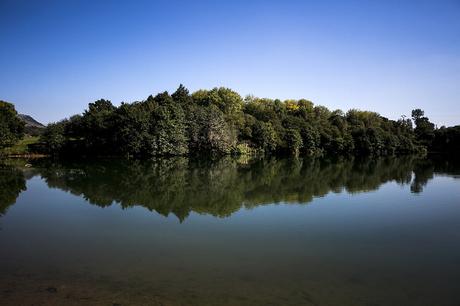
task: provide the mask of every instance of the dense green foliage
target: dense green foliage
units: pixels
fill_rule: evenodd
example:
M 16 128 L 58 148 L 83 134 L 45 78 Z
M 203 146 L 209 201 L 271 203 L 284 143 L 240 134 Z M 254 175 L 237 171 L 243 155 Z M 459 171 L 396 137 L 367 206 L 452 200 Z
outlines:
M 18 116 L 13 104 L 0 100 L 0 149 L 11 146 L 18 142 L 22 138 L 24 134 L 24 123 Z
M 132 156 L 150 157 L 155 156 L 204 155 L 244 154 L 251 153 L 306 155 L 332 154 L 337 155 L 382 155 L 405 154 L 424 151 L 429 148 L 435 139 L 436 129 L 421 110 L 414 110 L 412 114 L 415 130 L 410 119 L 391 120 L 369 111 L 351 110 L 345 113 L 339 110 L 331 111 L 323 106 L 316 106 L 306 99 L 281 101 L 249 96 L 243 99 L 239 94 L 227 88 L 215 88 L 211 90 L 200 90 L 192 94 L 182 85 L 171 95 L 165 92 L 131 104 L 123 103 L 117 107 L 109 101 L 102 99 L 90 104 L 84 113 L 48 126 L 41 139 L 47 152 L 54 154 Z M 452 131 L 437 136 L 451 138 Z M 450 143 L 445 148 L 456 147 Z

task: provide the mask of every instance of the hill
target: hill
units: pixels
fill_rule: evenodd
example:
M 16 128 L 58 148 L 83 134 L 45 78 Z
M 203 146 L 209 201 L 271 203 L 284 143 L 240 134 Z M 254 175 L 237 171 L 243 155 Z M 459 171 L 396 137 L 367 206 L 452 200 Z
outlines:
M 25 133 L 29 135 L 36 136 L 40 135 L 43 131 L 45 127 L 42 123 L 39 122 L 29 115 L 21 114 L 17 115 L 21 120 L 25 122 Z

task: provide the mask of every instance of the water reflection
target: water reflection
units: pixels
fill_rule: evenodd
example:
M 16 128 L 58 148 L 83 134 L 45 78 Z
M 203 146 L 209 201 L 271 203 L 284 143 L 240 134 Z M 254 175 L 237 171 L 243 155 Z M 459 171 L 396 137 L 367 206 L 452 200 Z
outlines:
M 459 264 L 460 252 L 458 241 L 460 210 L 459 181 L 443 177 L 459 174 L 459 162 L 447 159 L 422 159 L 408 156 L 401 158 L 364 159 L 278 159 L 199 161 L 176 159 L 149 161 L 104 160 L 83 162 L 40 160 L 31 161 L 9 160 L 0 169 L 1 228 L 0 233 L 0 305 L 318 305 L 458 305 Z M 119 203 L 123 208 L 139 206 L 172 218 L 167 218 L 139 209 L 122 210 L 112 203 Z M 340 194 L 317 199 L 331 192 Z M 179 224 L 174 216 L 187 221 Z M 225 217 L 220 219 L 197 214 Z M 101 209 L 88 203 L 107 208 Z
M 22 171 L 12 166 L 7 165 L 0 163 L 0 216 L 6 213 L 7 209 L 16 202 L 16 198 L 18 197 L 21 192 L 26 190 L 26 180 L 24 175 Z
M 124 208 L 139 205 L 165 216 L 173 214 L 183 221 L 192 211 L 203 214 L 208 214 L 218 217 L 226 217 L 239 210 L 243 207 L 250 208 L 269 203 L 310 203 L 314 197 L 320 197 L 332 192 L 342 192 L 355 193 L 373 191 L 386 182 L 393 181 L 403 185 L 410 184 L 410 190 L 415 193 L 420 193 L 435 173 L 458 174 L 459 164 L 456 160 L 436 159 L 422 159 L 412 156 L 399 158 L 359 159 L 262 159 L 246 160 L 227 158 L 212 162 L 196 161 L 180 158 L 145 161 L 109 160 L 89 161 L 82 162 L 41 160 L 34 161 L 32 169 L 3 165 L 0 172 L 0 213 L 5 213 L 7 207 L 13 204 L 20 192 L 25 190 L 25 179 L 39 174 L 51 188 L 57 188 L 82 197 L 92 204 L 105 207 L 117 202 Z

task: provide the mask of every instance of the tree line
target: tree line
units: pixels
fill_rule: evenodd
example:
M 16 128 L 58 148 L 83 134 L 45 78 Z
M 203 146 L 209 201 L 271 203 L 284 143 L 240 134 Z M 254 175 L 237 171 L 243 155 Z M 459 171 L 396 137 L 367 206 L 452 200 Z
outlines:
M 173 94 L 165 92 L 149 96 L 146 100 L 114 106 L 110 101 L 103 99 L 90 103 L 83 113 L 48 125 L 41 136 L 39 144 L 34 145 L 32 149 L 40 153 L 56 155 L 152 157 L 157 156 L 251 154 L 328 155 L 383 155 L 406 154 L 428 151 L 455 152 L 460 149 L 460 126 L 435 128 L 421 109 L 412 110 L 412 119 L 403 116 L 397 120 L 391 120 L 374 112 L 352 109 L 345 113 L 339 109 L 333 111 L 304 99 L 284 101 L 250 96 L 243 98 L 233 90 L 221 87 L 208 90 L 198 90 L 192 94 L 181 84 Z M 6 136 L 4 140 L 0 140 L 0 146 L 13 143 L 18 137 Z M 15 122 L 10 129 L 12 135 L 21 133 Z M 9 129 L 8 123 L 4 124 L 2 119 L 0 130 Z M 9 103 L 1 102 L 0 110 L 5 107 Z

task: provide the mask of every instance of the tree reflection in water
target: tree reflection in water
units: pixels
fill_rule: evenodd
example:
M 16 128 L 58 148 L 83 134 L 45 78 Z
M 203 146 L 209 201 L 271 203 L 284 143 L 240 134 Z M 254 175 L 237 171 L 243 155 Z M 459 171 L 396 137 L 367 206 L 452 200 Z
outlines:
M 17 198 L 21 192 L 26 190 L 26 180 L 24 175 L 22 171 L 12 166 L 0 163 L 0 216 L 4 215 L 10 206 L 14 204 Z
M 268 158 L 248 160 L 225 158 L 215 161 L 198 161 L 185 158 L 174 158 L 145 161 L 131 160 L 66 161 L 38 160 L 33 162 L 35 174 L 39 174 L 50 187 L 60 189 L 82 197 L 91 203 L 103 207 L 118 203 L 124 208 L 139 205 L 166 216 L 172 213 L 182 221 L 193 211 L 202 214 L 208 214 L 218 217 L 226 217 L 244 207 L 249 208 L 272 203 L 298 203 L 307 204 L 315 197 L 320 197 L 332 192 L 341 192 L 356 193 L 376 190 L 384 183 L 393 181 L 403 185 L 410 184 L 410 190 L 415 193 L 422 192 L 424 187 L 437 171 L 457 175 L 459 162 L 446 159 L 422 159 L 412 156 L 398 157 L 336 160 L 299 158 L 283 159 Z M 0 213 L 5 213 L 7 207 L 13 204 L 21 191 L 25 190 L 25 177 L 22 171 L 17 168 L 3 165 L 0 174 Z

